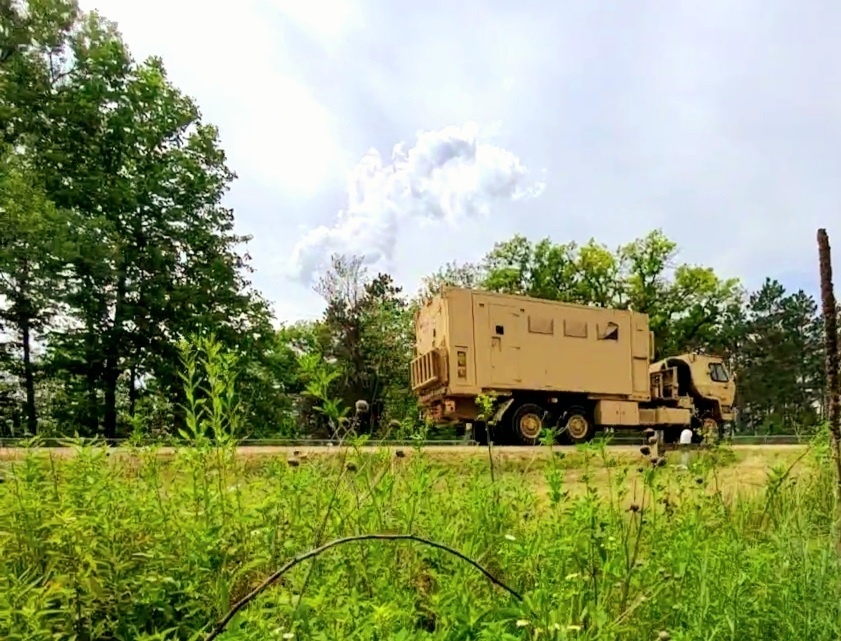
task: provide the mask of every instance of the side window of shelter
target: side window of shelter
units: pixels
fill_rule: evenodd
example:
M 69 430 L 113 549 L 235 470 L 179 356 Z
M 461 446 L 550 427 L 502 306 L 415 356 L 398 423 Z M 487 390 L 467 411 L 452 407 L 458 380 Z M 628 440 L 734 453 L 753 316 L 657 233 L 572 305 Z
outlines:
M 537 334 L 552 335 L 554 334 L 554 318 L 540 317 L 530 315 L 528 318 L 528 329 L 529 333 Z
M 613 322 L 608 322 L 605 326 L 603 330 L 599 332 L 598 340 L 605 340 L 618 341 L 619 335 L 619 325 Z
M 588 324 L 584 321 L 573 319 L 564 319 L 564 336 L 572 338 L 581 338 L 586 339 L 588 336 Z

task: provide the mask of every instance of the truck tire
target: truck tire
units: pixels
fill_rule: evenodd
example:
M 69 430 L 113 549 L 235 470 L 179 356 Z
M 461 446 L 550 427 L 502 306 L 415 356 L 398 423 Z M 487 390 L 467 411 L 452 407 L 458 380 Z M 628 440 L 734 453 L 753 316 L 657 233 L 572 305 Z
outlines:
M 482 421 L 477 421 L 473 423 L 473 432 L 472 437 L 475 442 L 479 445 L 488 445 L 488 431 L 486 423 Z
M 573 406 L 566 410 L 561 419 L 559 426 L 568 439 L 574 444 L 589 442 L 594 436 L 596 431 L 594 422 L 591 417 L 589 412 L 584 408 L 579 406 Z
M 525 403 L 518 406 L 511 415 L 510 424 L 510 433 L 516 443 L 527 445 L 534 445 L 538 443 L 545 425 L 544 417 L 546 412 L 541 406 L 534 403 Z

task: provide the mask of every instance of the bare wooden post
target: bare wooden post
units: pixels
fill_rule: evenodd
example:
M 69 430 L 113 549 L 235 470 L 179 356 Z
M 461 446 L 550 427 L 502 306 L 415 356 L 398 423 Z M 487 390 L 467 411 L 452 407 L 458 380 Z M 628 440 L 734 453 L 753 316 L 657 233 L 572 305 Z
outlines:
M 832 451 L 837 474 L 836 481 L 836 492 L 839 503 L 841 501 L 841 430 L 839 426 L 839 415 L 841 411 L 841 399 L 839 395 L 839 362 L 837 317 L 838 313 L 832 280 L 831 250 L 827 233 L 825 229 L 818 229 L 817 236 L 819 255 L 822 305 L 825 334 L 826 366 L 828 405 L 828 416 L 829 426 L 832 438 Z

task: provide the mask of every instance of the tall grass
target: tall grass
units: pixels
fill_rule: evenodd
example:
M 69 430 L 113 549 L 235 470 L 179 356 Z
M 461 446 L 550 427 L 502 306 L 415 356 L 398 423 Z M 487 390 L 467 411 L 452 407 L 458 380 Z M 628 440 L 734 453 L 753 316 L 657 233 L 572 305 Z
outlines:
M 201 639 L 234 603 L 292 557 L 330 539 L 363 533 L 412 533 L 452 547 L 471 558 L 525 597 L 522 602 L 490 583 L 477 569 L 446 553 L 411 542 L 374 541 L 344 544 L 294 568 L 237 614 L 219 639 L 630 639 L 837 639 L 841 630 L 841 575 L 834 531 L 836 516 L 830 463 L 821 439 L 800 462 L 796 483 L 784 468 L 769 470 L 768 491 L 726 499 L 715 483 L 722 461 L 712 454 L 697 462 L 692 473 L 619 464 L 598 444 L 563 458 L 549 451 L 534 462 L 543 477 L 539 484 L 519 466 L 499 465 L 491 482 L 487 461 L 467 457 L 459 466 L 433 459 L 420 446 L 403 457 L 385 449 L 370 454 L 350 446 L 346 456 L 247 459 L 236 456 L 234 439 L 204 438 L 231 423 L 233 400 L 213 399 L 213 391 L 202 404 L 210 410 L 194 409 L 188 444 L 167 458 L 152 446 L 111 454 L 105 446 L 74 444 L 74 456 L 57 458 L 33 445 L 20 460 L 6 463 L 0 491 L 0 639 Z M 570 469 L 583 470 L 584 491 L 570 492 L 565 480 Z M 608 484 L 595 479 L 598 467 L 609 470 Z M 216 377 L 218 392 L 226 392 L 225 372 Z

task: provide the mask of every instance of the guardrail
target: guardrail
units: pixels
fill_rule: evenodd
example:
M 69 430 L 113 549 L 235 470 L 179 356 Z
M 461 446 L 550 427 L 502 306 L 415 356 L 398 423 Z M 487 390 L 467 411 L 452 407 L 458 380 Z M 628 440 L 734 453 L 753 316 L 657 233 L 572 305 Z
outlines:
M 807 443 L 813 435 L 780 434 L 771 435 L 735 434 L 724 438 L 725 442 L 742 445 L 786 445 Z M 337 445 L 339 441 L 326 439 L 290 438 L 265 438 L 261 439 L 245 439 L 239 442 L 240 446 L 255 447 L 328 447 Z M 640 445 L 647 441 L 643 435 L 618 434 L 609 436 L 608 443 L 615 445 Z M 409 439 L 391 439 L 381 440 L 372 438 L 365 442 L 366 446 L 400 446 L 411 447 L 420 441 Z M 457 446 L 472 445 L 473 441 L 463 440 L 428 438 L 420 443 L 425 446 Z M 57 438 L 43 438 L 39 441 L 42 447 L 62 448 L 72 446 L 71 439 Z M 0 447 L 9 448 L 25 446 L 29 439 L 19 438 L 0 438 Z M 142 442 L 133 441 L 139 445 L 184 445 L 182 440 L 174 439 Z M 132 440 L 124 438 L 109 439 L 108 444 L 113 447 L 127 446 Z M 104 439 L 73 439 L 73 443 L 105 443 Z

